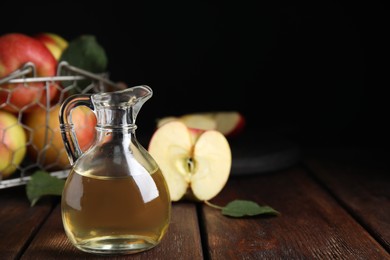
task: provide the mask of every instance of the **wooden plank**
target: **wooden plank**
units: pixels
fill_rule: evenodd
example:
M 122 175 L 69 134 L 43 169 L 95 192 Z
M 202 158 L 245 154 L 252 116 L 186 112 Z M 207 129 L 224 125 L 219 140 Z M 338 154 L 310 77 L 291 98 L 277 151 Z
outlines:
M 38 202 L 34 207 L 30 207 L 30 205 L 26 195 L 24 186 L 20 186 L 18 187 L 8 188 L 0 190 L 0 259 L 13 259 L 18 258 L 33 235 L 34 235 L 51 211 L 55 202 L 52 198 L 45 198 Z
M 390 252 L 390 176 L 389 166 L 387 165 L 388 157 L 384 160 L 377 156 L 373 156 L 365 152 L 351 151 L 333 150 L 324 152 L 320 155 L 306 159 L 307 166 L 317 178 L 327 186 L 356 218 L 363 225 L 370 230 L 371 234 Z
M 178 257 L 181 259 L 203 259 L 200 236 L 196 208 L 194 204 L 180 202 L 173 205 L 172 210 L 171 222 L 167 232 L 160 244 L 151 250 L 132 255 L 122 256 L 110 256 L 109 259 L 174 259 Z M 45 224 L 25 252 L 21 259 L 107 259 L 107 256 L 100 256 L 83 252 L 75 248 L 70 242 L 66 236 L 62 224 L 60 206 L 58 206 L 53 212 Z
M 205 234 L 207 250 L 210 254 L 205 256 L 211 259 L 389 259 L 389 254 L 325 191 L 311 179 L 307 172 L 299 168 L 262 175 L 231 178 L 220 194 L 211 202 L 222 206 L 235 199 L 243 199 L 256 201 L 260 204 L 268 204 L 283 214 L 277 217 L 267 217 L 261 216 L 239 219 L 223 216 L 219 210 L 203 205 L 201 220 L 203 224 L 202 232 Z

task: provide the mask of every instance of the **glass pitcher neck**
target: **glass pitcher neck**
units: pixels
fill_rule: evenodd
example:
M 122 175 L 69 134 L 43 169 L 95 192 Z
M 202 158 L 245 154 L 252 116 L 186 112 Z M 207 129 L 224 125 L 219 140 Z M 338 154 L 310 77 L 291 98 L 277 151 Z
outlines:
M 136 128 L 133 107 L 117 107 L 115 108 L 111 107 L 103 107 L 96 109 L 97 121 L 97 128 L 106 129 L 127 129 L 131 130 L 131 129 L 135 130 Z

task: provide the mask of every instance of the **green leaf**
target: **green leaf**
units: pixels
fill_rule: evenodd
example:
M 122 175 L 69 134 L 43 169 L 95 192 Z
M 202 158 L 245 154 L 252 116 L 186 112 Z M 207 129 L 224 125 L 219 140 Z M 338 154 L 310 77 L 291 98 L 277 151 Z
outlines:
M 226 206 L 222 208 L 222 214 L 225 215 L 233 217 L 254 216 L 264 214 L 277 215 L 281 214 L 279 212 L 268 206 L 261 206 L 254 202 L 245 200 L 234 200 L 226 205 Z
M 82 35 L 69 42 L 68 47 L 64 51 L 61 56 L 60 61 L 67 61 L 70 65 L 75 66 L 93 73 L 101 73 L 106 71 L 108 61 L 107 56 L 104 49 L 97 41 L 95 35 Z
M 60 61 L 64 61 L 68 62 L 72 66 L 74 66 L 92 73 L 101 73 L 106 72 L 107 68 L 108 59 L 106 53 L 104 49 L 97 41 L 95 36 L 86 34 L 87 35 L 82 35 L 70 41 L 68 47 L 65 49 L 60 58 Z M 78 87 L 82 90 L 90 84 L 91 84 L 91 80 L 83 80 L 78 82 Z M 71 83 L 63 84 L 66 86 L 70 84 Z M 75 93 L 76 91 L 72 90 L 71 92 Z
M 43 196 L 48 195 L 57 195 L 61 196 L 63 188 L 64 188 L 65 180 L 60 179 L 56 177 L 52 176 L 48 173 L 44 171 L 36 171 L 31 177 L 30 181 L 26 184 L 26 190 L 27 196 L 32 206 L 34 206 L 39 199 Z

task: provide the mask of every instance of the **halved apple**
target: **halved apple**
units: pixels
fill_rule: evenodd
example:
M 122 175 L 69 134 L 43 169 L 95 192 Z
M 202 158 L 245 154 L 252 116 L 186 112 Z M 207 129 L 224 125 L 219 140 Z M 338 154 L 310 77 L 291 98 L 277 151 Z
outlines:
M 171 116 L 162 118 L 157 121 L 157 126 L 158 128 L 167 123 L 173 121 L 180 121 L 184 123 L 187 127 L 192 128 L 204 130 L 216 130 L 217 128 L 217 123 L 215 119 L 211 116 L 207 114 L 197 114 L 193 113 L 195 114 L 187 114 L 179 117 L 175 117 Z
M 204 130 L 188 128 L 183 122 L 177 121 L 171 121 L 158 128 L 153 135 L 149 144 L 148 151 L 158 164 L 166 180 L 170 193 L 172 201 L 177 201 L 185 198 L 190 199 L 194 199 L 202 201 L 209 200 L 214 197 L 222 190 L 226 183 L 230 174 L 232 159 L 230 146 L 225 136 L 220 132 L 213 130 Z
M 236 135 L 242 131 L 245 125 L 245 120 L 244 116 L 240 113 L 236 111 L 220 111 L 216 112 L 209 112 L 193 113 L 187 114 L 177 117 L 170 116 L 162 118 L 157 121 L 157 127 L 160 127 L 165 124 L 172 121 L 180 121 L 184 123 L 187 127 L 200 129 L 207 130 L 216 130 L 220 132 L 226 136 L 232 136 Z
M 220 131 L 220 132 L 226 136 L 233 136 L 239 134 L 243 129 L 246 123 L 245 118 L 242 114 L 236 111 L 223 111 L 219 112 L 211 113 L 211 116 L 215 119 L 217 126 L 216 130 Z

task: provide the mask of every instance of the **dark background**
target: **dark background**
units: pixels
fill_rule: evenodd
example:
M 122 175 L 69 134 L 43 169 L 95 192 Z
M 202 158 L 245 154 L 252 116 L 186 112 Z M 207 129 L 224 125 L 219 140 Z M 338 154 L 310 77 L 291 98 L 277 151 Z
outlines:
M 256 1 L 269 3 L 246 3 L 242 1 L 230 3 L 206 1 L 192 1 L 125 4 L 107 0 L 105 4 L 76 2 L 48 3 L 7 3 L 1 1 L 0 33 L 19 32 L 30 34 L 47 31 L 56 33 L 70 40 L 82 34 L 94 34 L 105 49 L 109 59 L 109 70 L 112 80 L 125 82 L 130 86 L 145 84 L 153 88 L 154 96 L 142 109 L 138 121 L 139 129 L 152 129 L 156 118 L 187 113 L 218 110 L 238 110 L 247 118 L 247 131 L 270 130 L 300 141 L 306 145 L 343 145 L 376 148 L 386 151 L 389 144 L 388 107 L 388 47 L 388 6 L 378 1 L 367 1 L 363 4 L 350 1 L 314 1 L 290 3 L 290 1 Z

